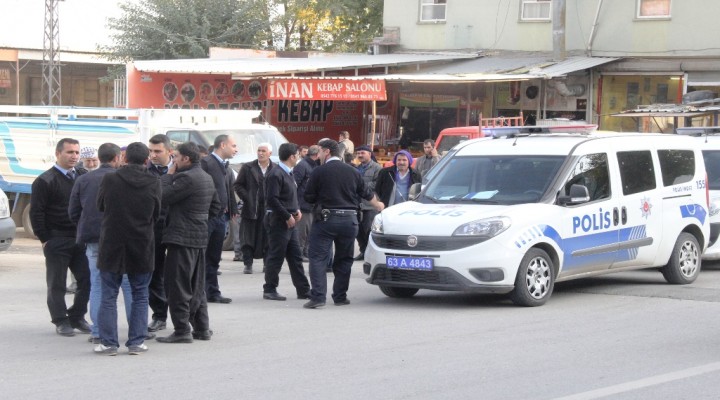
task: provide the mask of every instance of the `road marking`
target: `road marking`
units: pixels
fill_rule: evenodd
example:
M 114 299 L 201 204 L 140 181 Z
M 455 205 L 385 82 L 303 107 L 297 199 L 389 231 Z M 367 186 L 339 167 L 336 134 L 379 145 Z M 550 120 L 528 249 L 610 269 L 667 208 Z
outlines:
M 554 400 L 591 400 L 652 386 L 699 375 L 720 370 L 720 362 L 718 362 L 687 369 L 669 373 L 625 383 L 563 397 L 557 398 Z

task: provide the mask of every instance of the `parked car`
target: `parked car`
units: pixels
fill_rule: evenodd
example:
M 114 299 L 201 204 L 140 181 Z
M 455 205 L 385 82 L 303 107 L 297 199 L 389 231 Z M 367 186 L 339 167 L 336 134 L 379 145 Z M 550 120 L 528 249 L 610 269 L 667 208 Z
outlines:
M 4 251 L 8 249 L 14 240 L 16 231 L 16 225 L 10 215 L 10 210 L 8 198 L 2 189 L 0 189 L 0 251 Z

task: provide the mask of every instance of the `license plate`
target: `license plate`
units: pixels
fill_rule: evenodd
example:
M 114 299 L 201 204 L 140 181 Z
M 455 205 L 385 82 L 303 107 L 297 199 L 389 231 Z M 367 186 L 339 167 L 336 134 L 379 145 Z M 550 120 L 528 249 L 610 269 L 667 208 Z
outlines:
M 424 270 L 428 271 L 433 270 L 433 259 L 431 258 L 400 257 L 392 256 L 386 256 L 386 264 L 388 268 L 400 269 L 417 270 Z

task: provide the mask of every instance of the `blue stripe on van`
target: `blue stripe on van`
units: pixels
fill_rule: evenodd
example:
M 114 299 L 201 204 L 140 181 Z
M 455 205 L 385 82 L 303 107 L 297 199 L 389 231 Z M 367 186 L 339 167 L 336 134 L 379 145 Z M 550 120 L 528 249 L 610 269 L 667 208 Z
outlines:
M 707 216 L 707 212 L 703 206 L 696 204 L 691 204 L 687 205 L 680 205 L 680 211 L 683 218 L 694 218 L 698 219 L 701 225 L 704 224 L 705 218 Z
M 14 143 L 9 133 L 9 128 L 6 124 L 0 123 L 0 139 L 4 146 L 10 169 L 12 172 L 20 174 L 33 175 L 37 176 L 44 172 L 44 170 L 25 168 L 20 165 L 18 160 Z M 29 194 L 29 188 L 27 192 Z M 11 191 L 17 191 L 16 189 Z

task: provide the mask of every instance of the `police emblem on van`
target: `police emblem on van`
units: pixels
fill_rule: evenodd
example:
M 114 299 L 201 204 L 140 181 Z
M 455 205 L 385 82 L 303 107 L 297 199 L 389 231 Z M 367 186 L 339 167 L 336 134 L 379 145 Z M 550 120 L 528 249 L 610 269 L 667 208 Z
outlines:
M 418 242 L 418 238 L 414 235 L 410 235 L 407 239 L 407 244 L 408 246 L 413 248 L 417 246 Z

